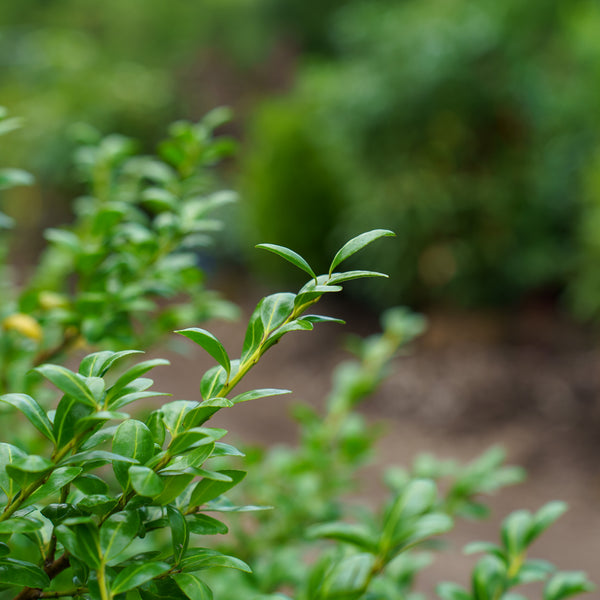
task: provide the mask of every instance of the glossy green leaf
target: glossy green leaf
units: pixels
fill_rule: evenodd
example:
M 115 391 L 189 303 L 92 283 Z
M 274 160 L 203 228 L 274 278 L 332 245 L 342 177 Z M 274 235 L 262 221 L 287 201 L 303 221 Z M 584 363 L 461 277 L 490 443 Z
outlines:
M 0 561 L 0 585 L 8 585 L 23 586 L 43 589 L 50 585 L 50 581 L 48 575 L 36 565 L 23 561 L 10 558 L 2 558 Z
M 27 517 L 14 517 L 14 516 L 8 520 L 0 522 L 0 535 L 18 533 L 33 532 L 40 529 L 44 526 L 44 522 L 38 519 Z
M 145 583 L 167 572 L 171 568 L 168 564 L 161 562 L 147 562 L 132 565 L 127 567 L 118 573 L 112 583 L 112 593 L 115 595 L 120 594 L 139 587 Z
M 372 271 L 359 270 L 350 271 L 339 273 L 332 273 L 329 278 L 328 283 L 333 285 L 341 283 L 346 281 L 353 280 L 361 278 L 388 278 L 389 276 L 384 273 Z
M 145 373 L 158 366 L 171 364 L 165 359 L 153 359 L 142 362 L 135 365 L 122 374 L 109 389 L 107 393 L 106 400 L 107 406 L 111 407 L 113 401 L 119 397 L 119 392 L 135 379 L 142 377 Z
M 60 525 L 56 527 L 54 531 L 58 539 L 69 552 L 89 566 L 93 568 L 99 568 L 101 561 L 101 553 L 98 529 L 94 523 L 88 520 L 74 519 L 67 519 Z
M 112 515 L 105 520 L 100 529 L 100 547 L 104 562 L 108 564 L 117 559 L 122 552 L 128 547 L 138 534 L 140 524 L 140 520 L 136 511 L 122 511 Z
M 313 278 L 316 279 L 316 275 L 306 260 L 296 252 L 282 246 L 273 244 L 264 243 L 254 246 L 257 248 L 266 250 L 276 254 L 288 261 L 306 273 Z
M 163 506 L 172 502 L 182 494 L 194 478 L 194 474 L 180 474 L 176 475 L 170 475 L 163 478 L 163 492 L 157 497 L 153 499 L 154 504 Z
M 49 496 L 58 494 L 62 488 L 71 482 L 83 472 L 81 467 L 71 466 L 73 467 L 58 467 L 51 473 L 47 481 L 28 498 L 25 505 L 33 504 L 46 497 Z
M 265 389 L 260 389 L 248 391 L 238 395 L 233 398 L 232 401 L 235 404 L 267 397 L 270 397 L 287 394 L 291 393 L 291 390 L 271 388 L 263 388 Z
M 87 378 L 64 367 L 52 364 L 45 364 L 35 368 L 36 372 L 37 371 L 50 381 L 65 394 L 71 397 L 81 403 L 95 408 L 97 404 L 97 399 L 87 383 Z
M 268 296 L 264 298 L 261 304 L 260 316 L 262 323 L 265 332 L 270 332 L 282 325 L 291 314 L 294 308 L 294 303 L 295 295 L 291 293 L 276 293 Z
M 128 470 L 130 482 L 135 492 L 142 496 L 153 498 L 160 495 L 163 492 L 164 488 L 163 480 L 151 469 L 147 467 L 132 465 Z
M 108 484 L 101 478 L 93 474 L 85 473 L 73 480 L 73 484 L 82 492 L 87 495 L 98 494 L 105 494 L 108 490 Z
M 43 457 L 34 455 L 27 456 L 16 458 L 11 463 L 6 466 L 6 471 L 10 477 L 16 481 L 21 488 L 25 487 L 30 484 L 39 480 L 51 471 L 54 467 L 54 463 Z
M 15 393 L 0 396 L 0 401 L 7 403 L 21 411 L 40 432 L 51 441 L 55 441 L 52 429 L 52 425 L 45 412 L 36 400 L 25 394 Z
M 213 567 L 227 567 L 247 572 L 251 572 L 250 567 L 243 561 L 237 558 L 223 554 L 215 550 L 203 548 L 199 549 L 188 550 L 185 554 L 180 566 L 186 573 Z
M 0 488 L 8 498 L 13 498 L 16 493 L 18 488 L 14 480 L 10 477 L 6 471 L 6 467 L 11 464 L 16 459 L 25 457 L 26 453 L 19 448 L 10 444 L 4 443 L 0 443 Z
M 211 333 L 203 329 L 197 328 L 187 328 L 189 329 L 179 330 L 175 332 L 185 336 L 193 341 L 200 346 L 214 358 L 225 370 L 228 376 L 231 368 L 229 357 L 222 343 Z
M 63 466 L 68 465 L 80 465 L 84 467 L 84 470 L 89 470 L 109 463 L 122 462 L 129 464 L 136 464 L 138 461 L 134 458 L 129 457 L 112 452 L 100 450 L 90 450 L 76 453 L 64 459 L 59 464 Z
M 140 421 L 134 419 L 130 419 L 120 424 L 114 435 L 112 449 L 117 454 L 137 460 L 142 465 L 146 463 L 154 454 L 154 442 L 152 434 L 147 426 Z M 114 462 L 113 467 L 117 479 L 123 488 L 127 488 L 129 464 L 121 462 Z
M 125 350 L 120 352 L 106 351 L 99 351 L 86 356 L 80 363 L 79 373 L 86 377 L 103 377 L 108 370 L 113 366 L 115 362 L 125 357 L 135 354 L 143 353 L 142 351 L 136 350 Z
M 226 524 L 214 518 L 204 514 L 196 514 L 187 518 L 189 532 L 200 535 L 208 535 L 225 534 L 228 532 L 228 528 Z
M 189 529 L 185 518 L 181 511 L 172 505 L 167 505 L 167 516 L 171 532 L 172 544 L 173 548 L 174 564 L 178 566 L 184 554 L 187 550 L 189 542 Z
M 240 482 L 245 477 L 246 472 L 238 470 L 222 470 L 221 472 L 232 478 L 230 482 L 224 482 L 206 479 L 203 479 L 196 484 L 192 493 L 189 504 L 190 507 L 200 506 L 226 492 Z
M 177 472 L 190 467 L 199 467 L 213 454 L 215 443 L 208 443 L 195 448 L 183 455 L 177 456 L 174 458 L 168 466 L 160 471 L 161 474 L 165 474 L 171 472 Z
M 331 275 L 337 266 L 355 253 L 374 241 L 385 236 L 395 236 L 393 231 L 381 229 L 377 229 L 363 233 L 349 240 L 336 254 L 329 268 L 329 274 Z
M 245 361 L 248 357 L 254 353 L 259 349 L 265 334 L 265 329 L 261 317 L 262 306 L 265 299 L 262 299 L 257 305 L 249 320 L 244 339 L 241 356 L 241 361 Z
M 195 576 L 189 573 L 178 573 L 173 576 L 173 579 L 189 600 L 213 600 L 213 594 L 209 587 Z
M 307 321 L 311 323 L 330 323 L 345 324 L 344 320 L 337 318 L 319 315 L 308 314 L 302 316 L 302 320 Z
M 186 415 L 195 408 L 199 407 L 199 403 L 197 402 L 182 400 L 177 400 L 172 402 L 167 403 L 162 406 L 161 410 L 163 417 L 163 421 L 172 436 L 176 436 L 179 433 L 184 431 L 190 427 L 185 420 Z
M 54 418 L 53 428 L 53 432 L 58 448 L 62 448 L 71 441 L 75 435 L 75 430 L 78 422 L 92 413 L 95 409 L 86 404 L 79 402 L 71 396 L 65 395 L 59 402 Z

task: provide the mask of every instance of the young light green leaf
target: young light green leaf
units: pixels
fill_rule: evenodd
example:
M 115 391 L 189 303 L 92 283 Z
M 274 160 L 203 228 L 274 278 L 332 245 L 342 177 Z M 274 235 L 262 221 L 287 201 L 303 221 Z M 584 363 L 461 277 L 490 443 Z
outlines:
M 254 246 L 257 248 L 266 250 L 275 253 L 305 272 L 316 281 L 317 277 L 313 270 L 305 259 L 297 253 L 283 246 L 272 244 L 264 243 Z
M 533 516 L 533 523 L 528 533 L 526 541 L 529 546 L 535 539 L 549 527 L 566 511 L 568 507 L 566 503 L 559 501 L 554 501 L 549 503 L 548 503 L 538 510 Z
M 97 400 L 86 382 L 86 378 L 77 373 L 74 373 L 68 369 L 59 365 L 49 364 L 44 364 L 34 369 L 41 374 L 55 385 L 59 389 L 67 395 L 82 403 L 95 408 L 97 404 Z
M 187 329 L 174 331 L 185 336 L 193 341 L 205 350 L 224 368 L 228 376 L 231 370 L 230 359 L 222 343 L 211 333 L 203 329 L 197 328 L 189 328 Z
M 361 278 L 390 278 L 387 274 L 379 272 L 364 270 L 355 270 L 353 271 L 344 272 L 338 273 L 332 273 L 328 280 L 328 284 L 338 284 L 343 282 Z
M 587 578 L 586 573 L 575 571 L 569 571 L 565 572 L 558 572 L 549 580 L 544 589 L 543 600 L 563 600 L 577 594 L 594 591 L 595 587 Z
M 243 402 L 259 399 L 261 398 L 287 394 L 291 393 L 291 390 L 280 389 L 270 388 L 261 389 L 253 390 L 240 394 L 232 399 L 233 404 L 237 404 Z
M 283 324 L 292 313 L 294 306 L 295 295 L 292 293 L 276 293 L 268 296 L 264 298 L 261 304 L 260 316 L 265 332 L 270 332 Z
M 115 578 L 112 583 L 112 592 L 115 596 L 142 586 L 145 583 L 167 572 L 171 567 L 167 563 L 159 562 L 144 562 L 125 567 Z
M 117 361 L 124 357 L 144 352 L 137 350 L 125 350 L 120 352 L 106 351 L 99 351 L 86 356 L 80 363 L 79 373 L 86 377 L 102 377 L 113 365 Z
M 307 531 L 308 538 L 323 538 L 335 540 L 353 545 L 364 551 L 371 552 L 376 552 L 377 544 L 377 537 L 371 530 L 364 526 L 359 524 L 352 524 L 340 522 L 332 522 L 310 527 Z
M 393 231 L 381 229 L 377 229 L 358 235 L 350 240 L 337 252 L 331 264 L 329 271 L 330 276 L 338 265 L 352 255 L 374 241 L 385 236 L 395 236 Z
M 107 392 L 106 401 L 107 406 L 110 407 L 112 402 L 119 397 L 119 392 L 131 382 L 141 377 L 147 372 L 157 366 L 166 365 L 170 364 L 168 360 L 164 359 L 154 359 L 152 360 L 144 361 L 133 366 L 120 376 Z
M 20 410 L 39 431 L 52 442 L 55 441 L 52 429 L 52 425 L 48 417 L 40 405 L 32 398 L 25 394 L 13 393 L 0 396 L 0 401 L 4 402 Z
M 454 583 L 445 582 L 438 585 L 436 589 L 437 594 L 443 600 L 472 600 L 471 595 L 462 587 Z

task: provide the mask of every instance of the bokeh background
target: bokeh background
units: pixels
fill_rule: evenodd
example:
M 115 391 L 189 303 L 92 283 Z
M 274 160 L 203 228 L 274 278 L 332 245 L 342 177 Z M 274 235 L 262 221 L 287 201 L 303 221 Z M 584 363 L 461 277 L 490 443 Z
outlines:
M 117 131 L 137 139 L 150 152 L 174 118 L 198 119 L 216 105 L 232 106 L 236 117 L 224 130 L 239 139 L 239 156 L 222 167 L 222 179 L 242 193 L 237 212 L 225 215 L 227 225 L 217 244 L 236 276 L 219 284 L 244 302 L 256 287 L 295 284 L 284 265 L 246 250 L 261 241 L 286 244 L 322 269 L 339 243 L 366 229 L 383 226 L 397 231 L 397 240 L 375 247 L 362 260 L 392 275 L 389 281 L 358 286 L 339 311 L 364 332 L 375 325 L 378 310 L 401 303 L 429 314 L 430 332 L 369 410 L 402 431 L 384 451 L 387 461 L 406 461 L 420 448 L 468 458 L 497 440 L 532 471 L 532 483 L 501 506 L 534 508 L 550 495 L 566 497 L 577 509 L 556 543 L 564 567 L 593 569 L 600 543 L 598 446 L 600 381 L 597 321 L 600 316 L 600 5 L 593 0 L 285 0 L 106 0 L 92 5 L 76 0 L 4 0 L 0 5 L 0 103 L 25 123 L 0 146 L 0 164 L 33 171 L 37 184 L 12 190 L 2 197 L 3 210 L 19 222 L 13 253 L 24 264 L 36 257 L 39 227 L 69 220 L 69 202 L 78 192 L 70 157 L 84 123 L 106 133 Z M 318 400 L 329 376 L 310 352 L 290 346 L 275 370 L 280 374 L 300 355 L 306 370 L 297 380 L 300 395 Z M 239 412 L 240 436 L 278 442 L 286 405 L 255 415 Z M 334 347 L 331 339 L 318 346 L 323 353 Z

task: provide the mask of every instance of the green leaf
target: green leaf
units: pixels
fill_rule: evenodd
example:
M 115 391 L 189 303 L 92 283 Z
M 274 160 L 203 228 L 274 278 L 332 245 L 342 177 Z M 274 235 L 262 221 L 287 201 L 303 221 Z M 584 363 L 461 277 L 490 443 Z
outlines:
M 317 277 L 313 270 L 305 259 L 297 253 L 283 246 L 272 244 L 265 243 L 254 246 L 257 248 L 266 250 L 276 254 L 288 261 L 305 272 L 316 281 Z
M 246 563 L 239 559 L 231 556 L 225 555 L 215 550 L 203 548 L 199 549 L 188 550 L 185 554 L 180 566 L 186 573 L 213 567 L 226 567 L 235 569 L 250 573 L 251 569 Z
M 260 398 L 269 397 L 291 393 L 291 390 L 270 388 L 263 388 L 265 389 L 260 389 L 248 391 L 238 395 L 233 398 L 232 401 L 235 404 L 248 401 L 255 400 Z
M 259 349 L 265 333 L 264 326 L 261 317 L 262 305 L 265 299 L 261 299 L 251 316 L 247 327 L 243 344 L 241 356 L 240 360 L 243 362 L 251 355 Z
M 108 463 L 123 462 L 130 464 L 135 464 L 139 461 L 133 458 L 111 452 L 100 450 L 91 450 L 79 452 L 62 460 L 59 464 L 62 465 L 82 465 L 86 470 L 90 470 Z
M 82 471 L 82 467 L 58 467 L 50 475 L 47 481 L 28 498 L 25 505 L 33 504 L 46 497 L 58 493 L 60 489 L 75 479 Z
M 353 545 L 365 551 L 372 552 L 376 552 L 377 542 L 377 537 L 372 531 L 363 525 L 338 522 L 333 522 L 310 527 L 307 531 L 308 538 L 323 538 L 335 540 Z
M 201 379 L 200 390 L 203 399 L 208 400 L 217 396 L 224 386 L 227 380 L 227 373 L 221 366 L 215 366 L 207 371 Z M 210 410 L 214 407 L 205 407 L 205 410 Z
M 86 404 L 79 402 L 71 396 L 65 395 L 59 402 L 54 418 L 53 432 L 58 448 L 62 448 L 72 440 L 75 435 L 75 429 L 78 422 L 92 413 L 95 407 L 93 408 Z
M 501 532 L 502 541 L 509 555 L 513 556 L 517 556 L 523 552 L 528 546 L 528 539 L 530 536 L 530 532 L 534 525 L 533 517 L 529 511 L 523 510 L 512 512 L 503 522 Z
M 185 518 L 181 511 L 172 505 L 167 505 L 167 516 L 171 532 L 174 557 L 174 564 L 178 566 L 189 545 L 189 529 Z
M 8 534 L 32 532 L 36 531 L 44 527 L 44 522 L 30 517 L 13 517 L 8 520 L 0 522 L 0 534 L 4 535 Z
M 142 496 L 153 498 L 160 495 L 163 492 L 164 488 L 163 480 L 151 469 L 147 467 L 133 465 L 128 470 L 130 482 L 135 492 Z
M 197 328 L 189 328 L 187 329 L 174 331 L 187 337 L 203 348 L 207 352 L 224 368 L 228 376 L 229 376 L 231 368 L 229 357 L 221 342 L 211 333 L 203 329 Z
M 95 408 L 97 404 L 97 400 L 87 383 L 87 379 L 79 374 L 75 373 L 64 367 L 52 364 L 44 364 L 34 369 L 54 384 L 60 390 L 77 401 L 89 406 Z
M 260 316 L 265 332 L 270 332 L 282 325 L 293 312 L 295 295 L 292 293 L 279 293 L 270 295 L 264 298 L 261 304 Z
M 335 563 L 328 571 L 322 584 L 323 593 L 323 597 L 328 598 L 358 598 L 362 596 L 366 588 L 373 569 L 376 557 L 369 553 L 360 553 L 343 558 Z
M 341 319 L 325 316 L 308 314 L 310 315 L 303 315 L 301 320 L 307 321 L 311 323 L 325 323 L 327 322 L 332 323 L 345 324 L 345 321 Z
M 549 503 L 548 503 L 538 510 L 538 512 L 533 515 L 533 523 L 531 528 L 529 531 L 526 540 L 528 546 L 542 533 L 549 527 L 566 511 L 568 507 L 566 503 L 559 501 L 554 501 Z
M 35 455 L 31 455 L 22 457 L 15 458 L 12 463 L 6 466 L 6 473 L 13 479 L 23 488 L 30 484 L 39 480 L 50 471 L 54 467 L 54 463 L 43 457 Z
M 387 274 L 383 273 L 365 270 L 356 270 L 352 271 L 338 273 L 332 273 L 329 278 L 328 283 L 332 285 L 341 283 L 347 281 L 362 278 L 371 278 L 375 277 L 382 278 L 386 278 L 390 277 Z
M 224 482 L 207 479 L 203 479 L 197 483 L 193 490 L 189 504 L 190 507 L 200 506 L 213 499 L 221 495 L 239 483 L 245 477 L 246 472 L 238 470 L 221 470 L 220 472 L 232 478 L 230 482 Z
M 545 587 L 543 595 L 544 600 L 561 600 L 577 594 L 594 591 L 595 587 L 587 578 L 586 574 L 582 572 L 572 571 L 556 573 L 548 582 Z
M 112 583 L 112 595 L 117 595 L 139 587 L 145 583 L 167 572 L 171 568 L 168 564 L 161 562 L 151 562 L 149 563 L 138 563 L 125 568 L 116 576 Z
M 97 526 L 87 518 L 72 518 L 66 520 L 60 525 L 55 528 L 55 533 L 58 539 L 68 551 L 91 568 L 99 568 L 102 559 L 99 539 L 99 534 Z
M 220 442 L 215 442 L 215 446 L 211 456 L 215 457 L 224 456 L 237 456 L 242 457 L 246 456 L 245 454 L 235 447 L 229 444 L 224 443 Z
M 178 573 L 173 576 L 173 579 L 177 585 L 190 600 L 213 600 L 213 594 L 209 587 L 195 576 L 188 573 Z
M 104 562 L 108 564 L 115 561 L 119 556 L 131 543 L 136 537 L 138 533 L 140 525 L 140 521 L 138 513 L 134 511 L 121 511 L 110 516 L 102 525 L 100 529 L 100 547 Z
M 39 431 L 52 442 L 55 441 L 52 429 L 52 425 L 46 414 L 40 405 L 32 398 L 25 394 L 13 393 L 0 396 L 0 400 L 20 410 Z
M 0 487 L 8 499 L 12 499 L 17 491 L 14 480 L 10 477 L 6 471 L 6 467 L 11 464 L 15 460 L 27 456 L 26 453 L 17 447 L 6 443 L 0 443 Z
M 438 585 L 436 589 L 437 594 L 443 600 L 472 600 L 471 595 L 462 587 L 454 583 L 445 582 Z
M 331 275 L 336 267 L 342 262 L 358 251 L 379 238 L 386 236 L 395 236 L 393 231 L 381 229 L 378 229 L 363 233 L 349 240 L 336 254 L 330 266 L 329 275 Z
M 10 558 L 2 558 L 0 561 L 0 585 L 10 585 L 23 586 L 43 589 L 50 585 L 50 581 L 48 576 L 44 571 L 34 564 Z
M 116 431 L 113 440 L 112 451 L 120 455 L 134 459 L 143 465 L 154 455 L 154 442 L 152 434 L 147 426 L 140 421 L 134 419 L 130 419 L 120 424 Z M 116 461 L 113 465 L 114 473 L 124 490 L 128 484 L 128 471 L 130 465 L 125 463 Z
M 86 377 L 103 377 L 106 372 L 112 367 L 114 363 L 122 358 L 135 354 L 143 353 L 142 351 L 136 350 L 125 350 L 120 352 L 106 351 L 95 352 L 87 356 L 80 362 L 79 373 Z
M 106 400 L 107 406 L 111 408 L 111 403 L 119 397 L 119 392 L 134 380 L 139 378 L 146 373 L 157 366 L 166 365 L 170 364 L 168 360 L 164 359 L 153 359 L 136 364 L 121 375 L 117 380 L 109 389 L 107 393 Z
M 199 467 L 212 455 L 215 445 L 214 443 L 208 443 L 193 449 L 189 452 L 182 456 L 176 456 L 167 467 L 160 471 L 161 474 L 166 474 L 170 472 L 179 472 L 190 467 Z
M 200 535 L 208 535 L 225 534 L 228 532 L 228 528 L 226 524 L 214 518 L 204 514 L 195 514 L 187 519 L 189 531 L 192 533 Z
M 182 494 L 194 478 L 194 474 L 178 474 L 176 475 L 170 475 L 163 478 L 164 489 L 161 494 L 153 499 L 153 503 L 159 506 L 163 506 L 172 502 Z
M 85 474 L 85 473 L 74 479 L 73 483 L 80 491 L 87 495 L 105 494 L 108 490 L 108 484 L 101 478 L 93 474 Z
M 185 419 L 188 413 L 199 406 L 198 402 L 182 400 L 178 400 L 164 404 L 161 409 L 164 423 L 173 437 L 189 428 L 189 426 Z M 216 367 L 217 368 L 224 372 L 222 368 Z

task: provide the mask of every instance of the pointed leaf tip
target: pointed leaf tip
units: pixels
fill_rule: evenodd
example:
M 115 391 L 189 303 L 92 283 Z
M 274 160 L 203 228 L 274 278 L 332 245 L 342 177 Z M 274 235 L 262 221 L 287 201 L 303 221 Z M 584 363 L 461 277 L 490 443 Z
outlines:
M 266 250 L 276 254 L 283 258 L 308 274 L 314 279 L 316 280 L 317 276 L 306 260 L 296 252 L 288 248 L 274 244 L 263 243 L 255 246 L 257 248 Z
M 212 356 L 223 368 L 229 377 L 231 369 L 230 359 L 223 345 L 212 333 L 200 328 L 190 328 L 186 329 L 174 331 L 187 337 L 200 346 Z
M 331 275 L 336 267 L 342 262 L 361 249 L 379 238 L 388 236 L 395 237 L 395 233 L 393 231 L 384 229 L 376 229 L 361 234 L 348 241 L 336 254 L 331 264 L 329 271 L 329 275 Z

